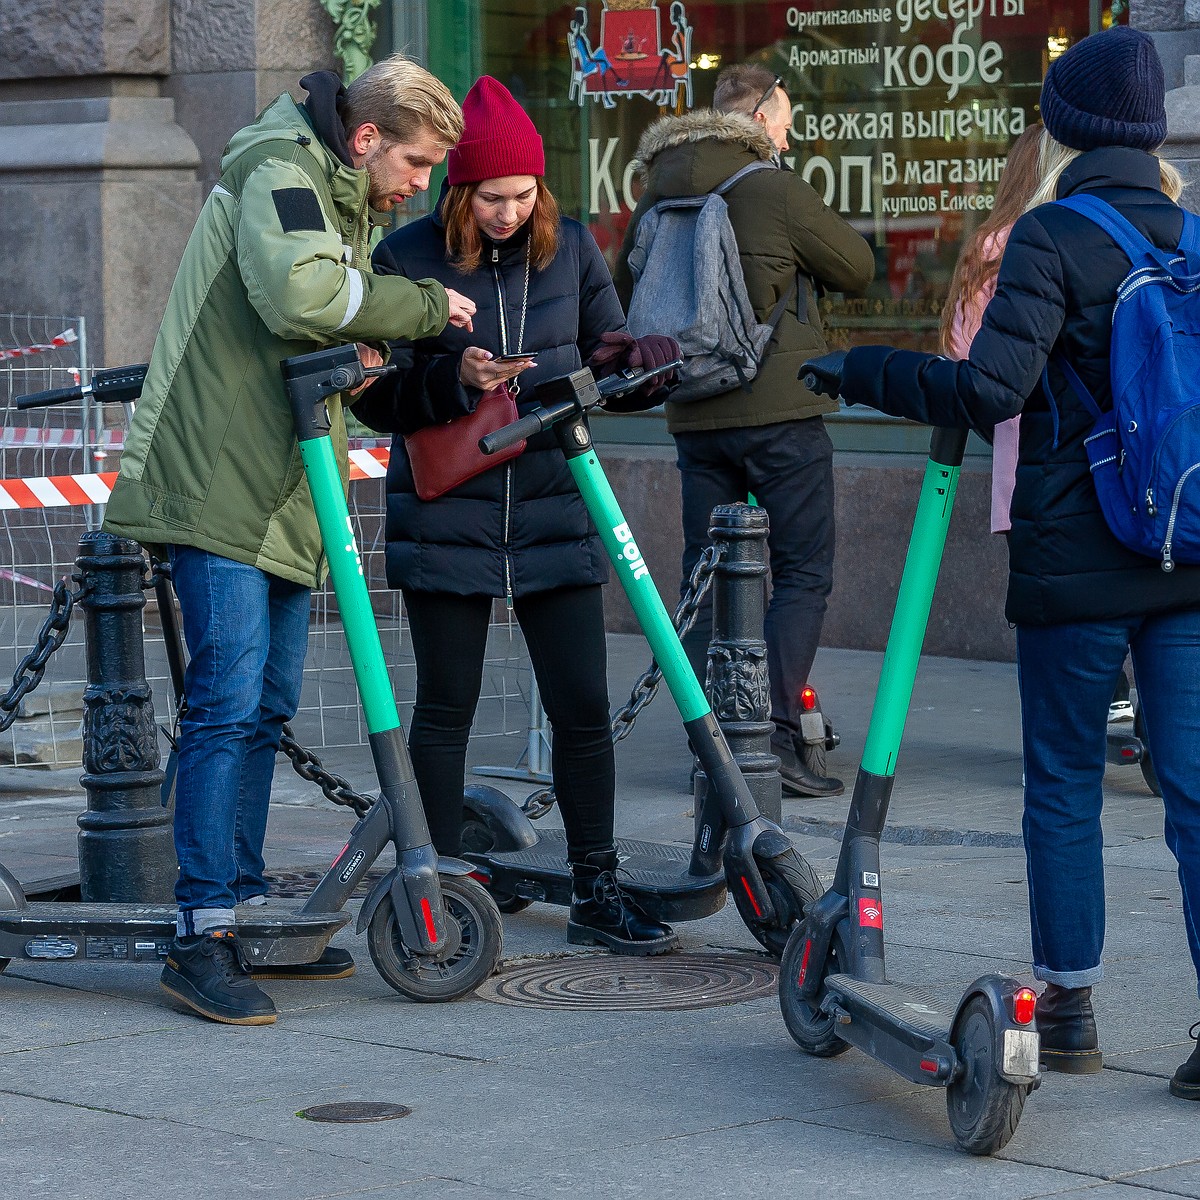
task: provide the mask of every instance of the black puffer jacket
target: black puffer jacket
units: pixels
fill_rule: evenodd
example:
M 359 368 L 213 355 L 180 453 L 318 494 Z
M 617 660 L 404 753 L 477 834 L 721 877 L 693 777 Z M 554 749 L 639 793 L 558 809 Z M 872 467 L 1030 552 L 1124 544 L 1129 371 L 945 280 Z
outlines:
M 1019 218 L 1007 242 L 994 295 L 965 362 L 882 347 L 861 347 L 848 353 L 843 384 L 843 397 L 933 425 L 975 427 L 988 436 L 997 422 L 1021 413 L 1019 460 L 1013 502 L 1007 618 L 1014 623 L 1036 625 L 1109 620 L 1200 606 L 1200 567 L 1182 567 L 1165 574 L 1156 560 L 1133 553 L 1117 541 L 1106 524 L 1089 471 L 1084 444 L 1093 422 L 1053 364 L 1049 373 L 1060 421 L 1056 446 L 1052 412 L 1038 380 L 1052 348 L 1064 353 L 1103 410 L 1111 407 L 1109 352 L 1112 312 L 1118 286 L 1131 269 L 1128 258 L 1098 226 L 1069 210 L 1046 204 Z M 1159 190 L 1159 164 L 1155 156 L 1130 148 L 1108 147 L 1081 154 L 1061 175 L 1057 196 L 1092 192 L 1114 206 L 1157 247 L 1175 248 L 1182 229 L 1182 211 Z
M 485 240 L 482 265 L 468 276 L 448 265 L 443 225 L 437 212 L 390 234 L 374 251 L 375 272 L 436 279 L 477 303 L 473 333 L 448 325 L 439 337 L 395 345 L 394 356 L 405 370 L 394 385 L 386 378 L 367 390 L 353 412 L 373 428 L 402 434 L 472 411 L 481 393 L 458 382 L 462 351 L 473 345 L 501 353 L 500 304 L 509 327 L 508 351 L 526 350 L 537 357 L 536 366 L 521 374 L 518 406 L 524 411 L 535 404 L 536 383 L 577 369 L 595 349 L 602 333 L 625 328 L 625 320 L 606 265 L 590 233 L 574 219 L 561 219 L 558 255 L 543 272 L 531 267 L 523 338 L 518 345 L 526 271 L 526 229 L 498 247 Z M 386 570 L 389 585 L 415 591 L 519 596 L 559 587 L 603 583 L 608 577 L 603 547 L 551 431 L 532 439 L 521 457 L 487 471 L 433 502 L 418 499 L 402 437 L 394 438 L 386 485 Z

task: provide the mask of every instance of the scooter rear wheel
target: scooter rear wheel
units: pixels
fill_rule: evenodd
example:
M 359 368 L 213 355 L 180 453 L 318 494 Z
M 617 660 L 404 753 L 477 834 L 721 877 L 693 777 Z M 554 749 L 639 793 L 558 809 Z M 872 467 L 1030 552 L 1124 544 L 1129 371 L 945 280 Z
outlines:
M 453 944 L 457 932 L 457 942 L 443 959 L 413 952 L 403 943 L 390 896 L 384 898 L 375 912 L 368 927 L 368 949 L 378 972 L 391 987 L 410 999 L 420 1002 L 451 1001 L 472 992 L 493 973 L 499 963 L 503 946 L 502 924 L 496 904 L 480 884 L 468 877 L 440 875 L 439 881 L 447 913 L 458 928 L 451 930 Z
M 947 1106 L 950 1125 L 960 1147 L 973 1155 L 989 1155 L 1004 1147 L 1010 1140 L 1017 1127 L 1029 1088 L 1009 1082 L 998 1073 L 995 1058 L 995 1027 L 991 1004 L 981 996 L 976 996 L 967 1005 L 957 1021 L 952 1041 L 960 1060 L 958 1073 L 947 1088 Z
M 1161 787 L 1146 738 L 1145 722 L 1139 704 L 1135 709 L 1133 732 L 1135 737 L 1141 742 L 1142 750 L 1140 765 L 1143 776 L 1147 785 L 1155 795 L 1161 797 L 1162 793 Z
M 766 920 L 759 914 L 734 863 L 727 857 L 725 864 L 727 884 L 739 913 L 750 932 L 768 952 L 777 958 L 782 956 L 792 929 L 802 920 L 809 905 L 819 898 L 823 890 L 813 869 L 799 853 L 793 849 L 776 858 L 758 860 L 758 866 L 774 909 L 774 916 Z
M 833 1057 L 847 1050 L 850 1045 L 836 1034 L 837 1023 L 834 1017 L 821 1012 L 818 1006 L 823 989 L 819 989 L 813 999 L 802 999 L 799 995 L 799 975 L 807 939 L 806 923 L 802 922 L 793 932 L 789 939 L 781 961 L 779 975 L 779 995 L 781 1011 L 787 1031 L 800 1048 L 810 1055 L 818 1057 Z M 848 956 L 841 934 L 835 931 L 825 963 L 819 966 L 821 978 L 841 972 Z M 809 969 L 818 969 L 818 964 L 809 963 Z

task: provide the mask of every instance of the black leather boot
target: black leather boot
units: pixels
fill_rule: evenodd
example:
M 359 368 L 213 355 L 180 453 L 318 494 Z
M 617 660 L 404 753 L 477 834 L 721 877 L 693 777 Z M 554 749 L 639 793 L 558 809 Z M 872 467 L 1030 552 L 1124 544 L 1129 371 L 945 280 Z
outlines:
M 787 795 L 819 798 L 837 796 L 844 793 L 844 783 L 835 777 L 819 775 L 808 766 L 794 738 L 787 732 L 778 730 L 772 735 L 770 746 L 772 753 L 779 757 L 783 792 Z
M 1074 1074 L 1089 1074 L 1101 1071 L 1103 1064 L 1089 988 L 1066 988 L 1050 983 L 1036 1002 L 1035 1015 L 1040 1041 L 1041 1064 L 1048 1070 Z
M 615 850 L 589 853 L 582 862 L 571 862 L 570 867 L 572 878 L 572 900 L 568 924 L 568 942 L 577 945 L 604 945 L 614 953 L 641 956 L 665 953 L 675 948 L 678 940 L 670 926 L 651 919 L 634 899 L 621 889 L 616 878 L 618 856 Z
M 1178 1098 L 1200 1101 L 1200 1040 L 1198 1040 L 1197 1045 L 1188 1059 L 1178 1068 L 1169 1084 L 1170 1094 Z M 1189 1030 L 1189 1036 L 1194 1039 L 1200 1039 L 1200 1022 L 1196 1022 Z

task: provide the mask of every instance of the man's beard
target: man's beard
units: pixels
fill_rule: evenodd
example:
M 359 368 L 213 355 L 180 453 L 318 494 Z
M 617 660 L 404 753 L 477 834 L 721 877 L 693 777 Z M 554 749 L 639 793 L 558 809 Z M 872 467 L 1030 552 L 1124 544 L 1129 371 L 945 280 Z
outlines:
M 373 150 L 364 160 L 363 167 L 368 176 L 368 205 L 375 211 L 388 212 L 397 205 L 391 198 L 395 193 L 395 189 L 387 190 L 383 176 L 384 167 L 379 166 L 379 161 L 385 152 L 385 148 L 381 146 Z

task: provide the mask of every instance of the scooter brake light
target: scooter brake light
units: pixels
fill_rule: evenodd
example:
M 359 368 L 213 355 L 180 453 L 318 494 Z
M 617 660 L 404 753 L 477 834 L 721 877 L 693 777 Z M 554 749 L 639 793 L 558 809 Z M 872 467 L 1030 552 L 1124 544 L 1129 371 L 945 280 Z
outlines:
M 1036 995 L 1030 987 L 1022 987 L 1013 996 L 1013 1013 L 1015 1022 L 1020 1025 L 1027 1025 L 1033 1020 L 1036 1001 Z
M 424 922 L 427 935 L 431 944 L 436 944 L 438 940 L 438 934 L 431 907 L 428 898 L 422 897 L 420 901 L 420 906 Z
M 807 686 L 802 689 L 800 696 L 800 701 L 803 711 L 808 712 L 815 710 L 818 702 L 817 695 L 813 688 Z

